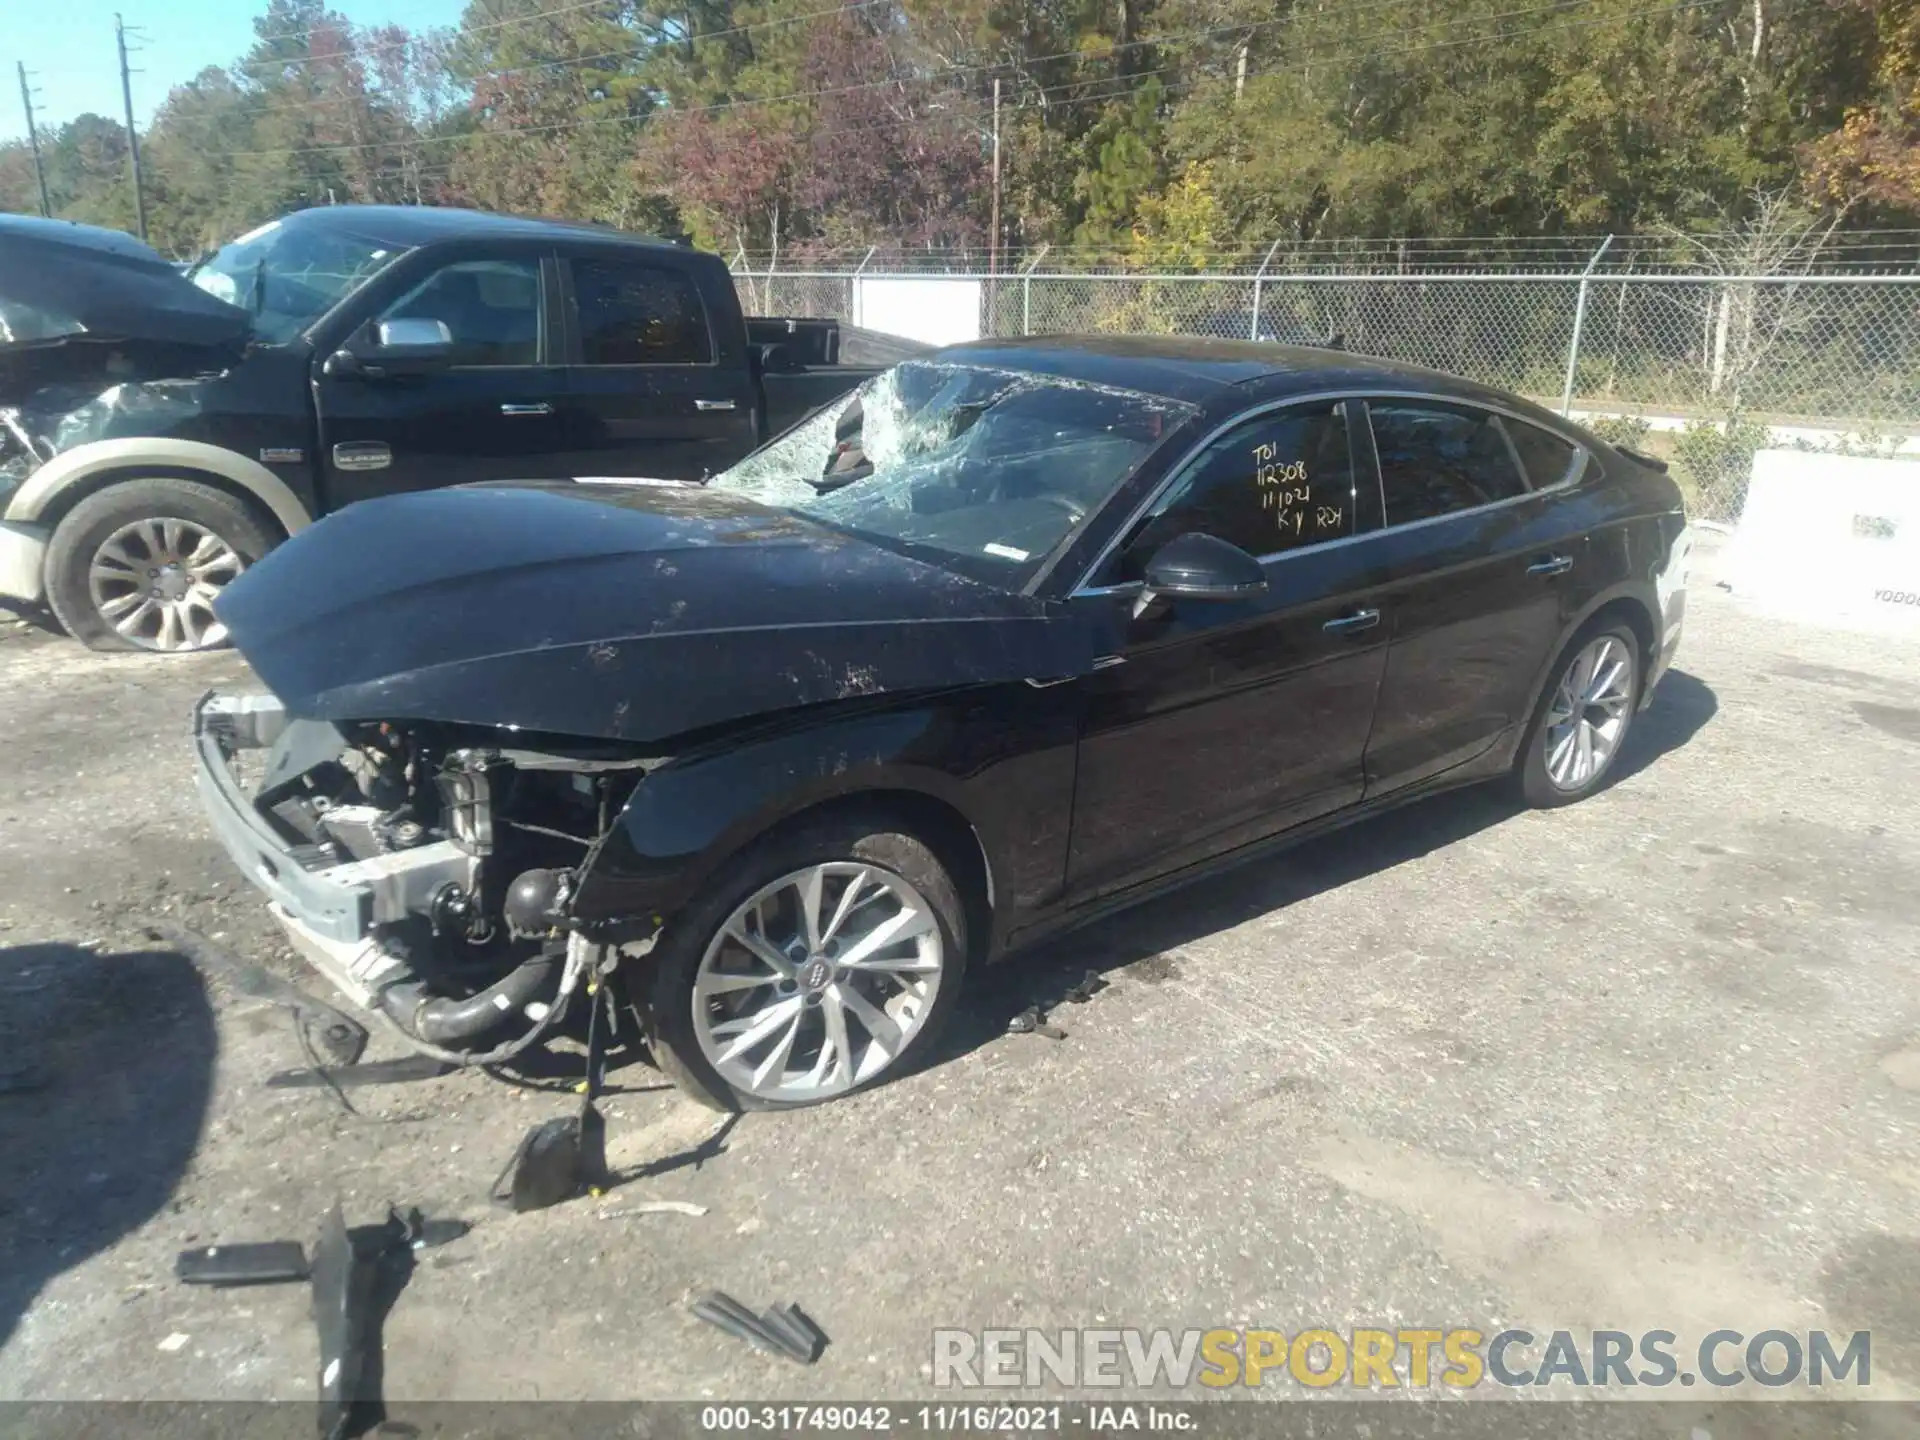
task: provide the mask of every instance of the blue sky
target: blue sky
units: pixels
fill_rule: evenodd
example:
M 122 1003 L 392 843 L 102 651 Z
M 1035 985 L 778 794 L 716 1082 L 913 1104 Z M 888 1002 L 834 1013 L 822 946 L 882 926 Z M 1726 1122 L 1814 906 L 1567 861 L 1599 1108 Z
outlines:
M 129 44 L 143 47 L 129 59 L 138 72 L 132 78 L 136 119 L 144 127 L 171 89 L 209 65 L 227 64 L 241 56 L 253 42 L 252 21 L 266 10 L 265 0 L 0 0 L 0 66 L 0 140 L 24 138 L 25 124 L 18 92 L 17 61 L 27 64 L 38 126 L 55 126 L 89 110 L 117 118 L 122 110 L 113 28 L 116 9 L 130 29 Z M 464 0 L 333 0 L 333 8 L 358 24 L 402 23 L 415 28 L 454 24 L 464 8 Z

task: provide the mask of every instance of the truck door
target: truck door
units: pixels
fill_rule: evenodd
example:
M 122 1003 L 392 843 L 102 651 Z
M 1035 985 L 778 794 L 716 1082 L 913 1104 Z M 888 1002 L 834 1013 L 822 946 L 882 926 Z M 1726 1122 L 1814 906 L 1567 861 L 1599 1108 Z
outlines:
M 565 425 L 571 472 L 576 477 L 637 477 L 696 480 L 726 468 L 753 448 L 759 436 L 757 385 L 747 363 L 743 337 L 719 337 L 693 277 L 683 268 L 646 257 L 601 252 L 562 260 L 571 330 Z
M 313 380 L 320 439 L 319 459 L 328 509 L 383 494 L 485 480 L 544 478 L 564 473 L 563 410 L 567 378 L 549 320 L 556 277 L 541 250 L 482 257 L 465 256 L 434 267 L 372 313 L 348 341 L 348 348 L 386 319 L 440 320 L 453 339 L 453 361 L 444 371 L 416 376 L 329 375 L 319 366 Z

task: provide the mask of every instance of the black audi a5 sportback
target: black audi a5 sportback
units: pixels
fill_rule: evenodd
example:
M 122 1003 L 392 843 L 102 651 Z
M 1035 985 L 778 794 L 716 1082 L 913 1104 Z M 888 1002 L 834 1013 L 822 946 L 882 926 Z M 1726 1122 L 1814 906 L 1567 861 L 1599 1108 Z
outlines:
M 738 1108 L 820 1102 L 898 1071 L 931 1043 L 971 966 L 1220 865 L 1442 788 L 1501 778 L 1535 806 L 1577 801 L 1602 786 L 1679 642 L 1690 541 L 1680 495 L 1662 467 L 1516 397 L 1445 376 L 1329 352 L 1220 341 L 1055 338 L 963 345 L 894 367 L 706 484 L 496 484 L 380 498 L 346 508 L 284 544 L 229 588 L 217 610 L 266 690 L 205 698 L 195 714 L 200 786 L 216 830 L 297 946 L 334 984 L 434 1054 L 479 1063 L 538 1044 L 589 991 L 630 1000 L 661 1063 L 697 1097 Z

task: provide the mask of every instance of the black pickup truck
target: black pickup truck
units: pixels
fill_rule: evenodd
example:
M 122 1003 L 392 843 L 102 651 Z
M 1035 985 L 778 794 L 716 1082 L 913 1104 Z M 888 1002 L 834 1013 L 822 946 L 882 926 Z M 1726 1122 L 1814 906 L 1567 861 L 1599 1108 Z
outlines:
M 840 364 L 841 332 L 832 321 L 747 319 L 723 261 L 710 254 L 601 227 L 434 208 L 339 206 L 300 211 L 241 236 L 182 272 L 127 235 L 80 226 L 0 215 L 0 601 L 49 606 L 67 631 L 98 649 L 200 650 L 226 639 L 210 605 L 223 586 L 280 539 L 350 502 L 401 491 L 500 479 L 702 479 L 900 357 L 884 337 L 868 337 L 872 366 Z

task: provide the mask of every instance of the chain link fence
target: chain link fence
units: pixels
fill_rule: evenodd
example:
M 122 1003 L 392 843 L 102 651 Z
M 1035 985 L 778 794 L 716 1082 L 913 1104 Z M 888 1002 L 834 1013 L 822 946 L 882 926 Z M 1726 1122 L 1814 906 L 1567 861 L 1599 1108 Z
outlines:
M 1603 435 L 1667 459 L 1696 517 L 1728 523 L 1738 519 L 1756 450 L 1781 444 L 1840 453 L 1920 456 L 1920 275 L 1811 274 L 1755 276 L 1673 273 L 1080 274 L 1035 272 L 943 277 L 979 288 L 979 335 L 988 336 L 1088 333 L 1185 334 L 1313 345 L 1336 341 L 1350 351 L 1443 370 L 1521 394 L 1582 420 Z M 867 271 L 770 273 L 743 268 L 735 273 L 748 309 L 757 313 L 814 316 L 889 328 L 858 305 L 861 281 L 900 278 Z

